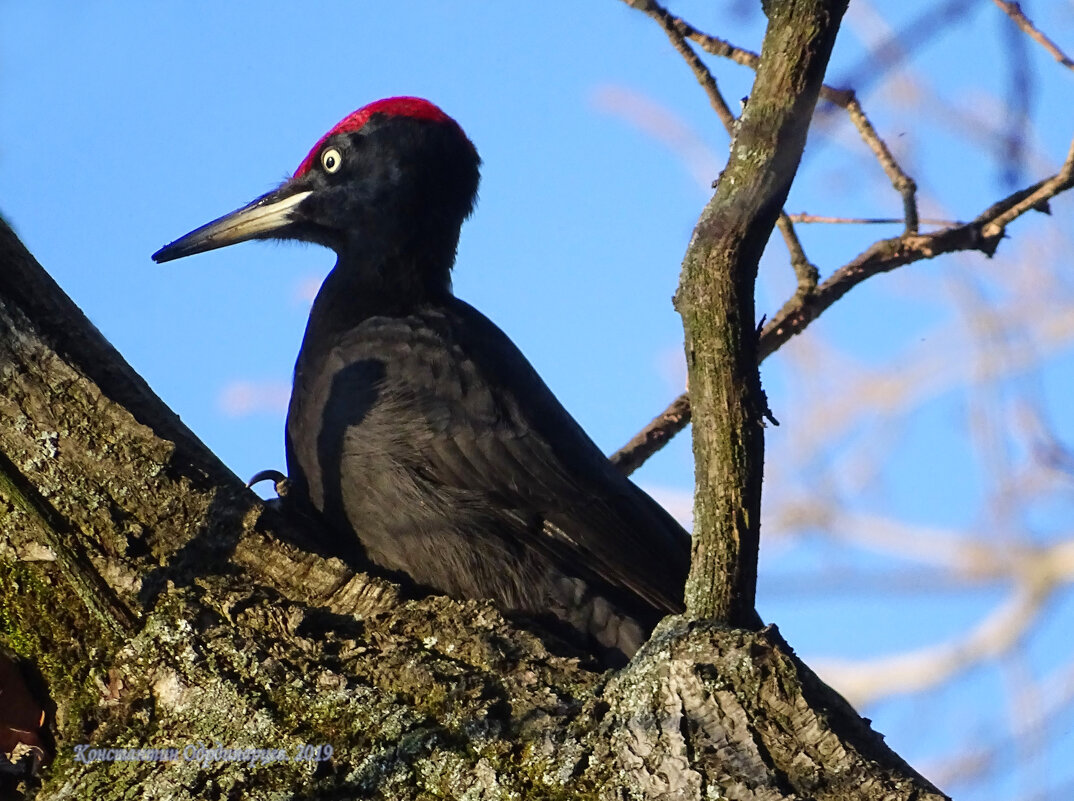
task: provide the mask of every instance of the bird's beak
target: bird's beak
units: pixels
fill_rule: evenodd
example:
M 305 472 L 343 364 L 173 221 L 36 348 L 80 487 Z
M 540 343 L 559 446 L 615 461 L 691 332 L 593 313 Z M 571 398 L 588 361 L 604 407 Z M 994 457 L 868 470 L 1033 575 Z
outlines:
M 313 192 L 288 184 L 260 197 L 243 207 L 202 226 L 158 250 L 152 257 L 155 262 L 161 263 L 256 238 L 267 237 L 295 221 L 295 208 Z

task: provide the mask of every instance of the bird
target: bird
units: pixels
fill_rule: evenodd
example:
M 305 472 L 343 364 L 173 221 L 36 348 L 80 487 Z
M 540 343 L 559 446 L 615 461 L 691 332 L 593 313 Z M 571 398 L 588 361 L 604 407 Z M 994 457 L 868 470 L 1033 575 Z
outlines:
M 461 599 L 489 599 L 503 611 L 544 624 L 609 665 L 626 664 L 662 617 L 681 612 L 692 539 L 679 522 L 613 465 L 561 404 L 515 344 L 487 317 L 453 294 L 451 280 L 461 228 L 476 204 L 481 158 L 459 124 L 431 101 L 415 97 L 392 97 L 368 104 L 347 116 L 317 141 L 289 180 L 246 205 L 188 233 L 152 254 L 158 264 L 252 239 L 298 240 L 332 248 L 338 259 L 315 297 L 295 367 L 285 431 L 289 502 L 316 518 L 342 553 L 357 544 L 360 559 L 421 589 Z

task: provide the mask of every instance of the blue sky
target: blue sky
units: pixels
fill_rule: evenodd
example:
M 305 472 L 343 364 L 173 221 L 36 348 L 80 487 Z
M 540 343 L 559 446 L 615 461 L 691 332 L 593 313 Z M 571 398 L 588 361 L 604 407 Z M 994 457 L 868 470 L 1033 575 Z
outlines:
M 332 253 L 305 246 L 250 243 L 158 267 L 148 257 L 161 245 L 264 192 L 289 176 L 318 137 L 347 113 L 376 98 L 404 93 L 428 97 L 461 122 L 485 160 L 479 206 L 462 233 L 455 291 L 493 319 L 518 343 L 563 402 L 607 452 L 616 449 L 682 390 L 681 325 L 671 305 L 682 254 L 728 142 L 691 75 L 652 21 L 614 0 L 525 4 L 201 2 L 74 4 L 37 0 L 0 3 L 0 211 L 57 281 L 172 408 L 240 476 L 283 465 L 283 407 L 312 291 L 333 262 Z M 933 81 L 935 96 L 882 108 L 901 91 L 897 83 L 870 80 L 862 98 L 880 130 L 919 180 L 926 211 L 966 219 L 1005 188 L 986 150 L 972 150 L 971 134 L 938 123 L 946 106 L 988 106 L 991 92 L 1003 93 L 1005 36 L 992 3 L 967 4 L 958 23 L 912 50 L 909 63 Z M 928 596 L 892 617 L 890 597 L 800 601 L 779 582 L 829 558 L 831 546 L 767 550 L 759 605 L 802 653 L 860 654 L 927 642 L 969 625 L 996 595 L 940 601 Z M 891 456 L 894 474 L 882 497 L 855 496 L 855 502 L 933 524 L 964 525 L 976 519 L 983 490 L 966 439 L 962 400 L 943 394 L 912 420 Z M 858 289 L 816 327 L 848 362 L 882 368 L 953 317 L 940 287 L 950 270 L 979 273 L 983 260 L 920 264 Z M 828 214 L 898 216 L 899 204 L 870 156 L 841 123 L 814 134 L 787 210 Z M 1049 110 L 1036 147 L 1048 163 L 1028 163 L 1023 180 L 1034 180 L 1059 164 L 1074 126 L 1071 78 L 1031 46 L 1035 109 Z M 773 454 L 812 425 L 799 400 L 825 383 L 816 375 L 804 383 L 779 355 L 764 370 L 779 427 L 768 432 Z M 750 2 L 673 4 L 672 8 L 701 27 L 755 50 L 763 22 Z M 808 252 L 825 273 L 895 228 L 801 228 Z M 855 3 L 829 71 L 836 81 L 862 79 L 868 43 L 881 28 L 867 5 Z M 691 444 L 684 435 L 640 472 L 638 481 L 681 504 L 692 488 Z M 1074 421 L 1063 401 L 1072 387 L 1069 356 L 1050 361 L 1040 379 L 1055 429 L 1074 438 Z M 794 285 L 783 251 L 774 245 L 762 265 L 758 310 L 771 316 Z M 715 62 L 722 88 L 733 104 L 748 92 L 752 73 L 733 64 Z M 788 475 L 773 464 L 767 492 L 815 492 L 809 472 Z M 930 6 L 922 1 L 876 6 L 895 30 Z M 895 709 L 876 725 L 912 751 L 904 710 Z M 1047 21 L 1070 24 L 1074 11 L 1058 3 Z M 1012 228 L 1012 236 L 1035 236 L 1042 222 L 1028 221 Z M 1061 198 L 1052 218 L 1070 224 L 1072 203 Z M 922 480 L 923 464 L 944 480 Z M 1054 528 L 1068 507 L 1044 518 Z

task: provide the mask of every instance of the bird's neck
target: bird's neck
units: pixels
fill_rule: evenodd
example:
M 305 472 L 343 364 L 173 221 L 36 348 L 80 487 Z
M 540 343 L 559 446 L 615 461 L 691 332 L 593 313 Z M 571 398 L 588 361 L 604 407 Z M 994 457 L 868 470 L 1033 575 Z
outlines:
M 364 253 L 341 253 L 335 266 L 325 279 L 312 305 L 303 346 L 304 350 L 318 342 L 328 343 L 372 316 L 405 316 L 419 308 L 446 303 L 451 297 L 450 269 L 454 259 L 454 245 L 448 252 L 400 252 L 389 256 Z

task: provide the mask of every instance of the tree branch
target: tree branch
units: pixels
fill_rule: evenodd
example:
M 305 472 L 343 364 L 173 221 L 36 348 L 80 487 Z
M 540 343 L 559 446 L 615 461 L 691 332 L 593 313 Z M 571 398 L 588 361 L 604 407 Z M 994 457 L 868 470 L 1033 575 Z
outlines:
M 1010 2 L 1006 0 L 993 0 L 997 6 L 1007 14 L 1022 31 L 1039 44 L 1060 64 L 1074 70 L 1074 61 L 1068 56 L 1046 35 L 1027 18 L 1018 2 Z
M 689 397 L 684 393 L 626 444 L 608 458 L 626 475 L 630 475 L 654 453 L 664 446 L 670 439 L 689 423 Z
M 689 38 L 706 44 L 713 37 L 705 37 L 680 18 L 674 16 L 654 0 L 624 0 L 628 4 L 646 14 L 657 22 L 690 68 L 698 82 L 705 91 L 711 105 L 729 136 L 734 138 L 736 130 L 736 119 L 719 89 L 715 77 L 685 39 Z M 815 287 L 818 276 L 817 269 L 809 260 L 794 229 L 793 222 L 786 213 L 781 212 L 777 224 L 787 247 L 790 259 L 800 287 Z M 731 49 L 737 54 L 752 56 L 750 64 L 755 70 L 760 58 L 754 54 L 736 49 L 721 40 L 713 40 Z
M 890 150 L 872 125 L 852 90 L 834 88 L 826 84 L 821 86 L 820 97 L 847 111 L 850 119 L 864 142 L 874 154 L 895 189 L 902 196 L 907 233 L 916 233 L 918 225 L 916 198 L 916 183 L 898 164 Z M 660 24 L 681 54 L 687 39 L 694 42 L 707 52 L 755 70 L 761 62 L 761 57 L 752 51 L 738 47 L 725 40 L 704 33 L 682 18 L 674 16 L 654 0 L 623 0 L 633 7 L 641 10 Z M 694 61 L 687 59 L 693 69 L 697 56 L 689 51 Z
M 992 205 L 971 222 L 942 229 L 926 235 L 907 235 L 878 241 L 852 261 L 838 269 L 808 298 L 795 297 L 788 301 L 764 328 L 761 335 L 760 358 L 765 359 L 793 336 L 801 332 L 818 316 L 854 287 L 870 277 L 918 261 L 960 251 L 977 250 L 991 256 L 995 251 L 1009 224 L 1028 211 L 1043 208 L 1049 199 L 1074 186 L 1074 141 L 1072 141 L 1066 160 L 1057 174 L 1017 192 Z
M 774 629 L 751 633 L 669 618 L 628 667 L 608 680 L 574 658 L 549 653 L 561 647 L 507 621 L 487 603 L 434 597 L 405 600 L 396 586 L 301 549 L 313 539 L 250 493 L 148 389 L 0 222 L 0 600 L 0 640 L 40 677 L 57 759 L 35 783 L 36 798 L 156 798 L 187 799 L 370 798 L 538 797 L 620 799 L 732 797 L 939 801 L 941 794 L 886 747 L 849 706 L 801 663 Z M 174 757 L 147 761 L 93 759 L 117 748 L 174 749 Z M 322 759 L 293 759 L 305 744 Z M 239 760 L 204 752 L 219 744 Z M 265 750 L 281 749 L 283 760 L 265 762 Z M 65 549 L 83 556 L 73 561 L 56 552 Z M 262 757 L 241 758 L 252 747 Z
M 854 287 L 871 277 L 918 261 L 956 252 L 977 250 L 990 256 L 995 252 L 1009 225 L 1030 210 L 1045 210 L 1050 199 L 1074 187 L 1074 139 L 1066 158 L 1055 175 L 1017 191 L 987 208 L 971 222 L 955 224 L 927 234 L 904 234 L 895 238 L 877 241 L 853 260 L 839 268 L 810 294 L 797 294 L 788 300 L 762 330 L 758 351 L 760 361 L 764 361 Z M 631 469 L 636 469 L 691 420 L 692 412 L 688 393 L 683 393 L 673 401 L 665 412 L 655 418 L 643 432 L 654 447 L 646 451 L 639 451 Z M 653 425 L 667 417 L 676 421 L 664 430 L 655 430 Z
M 780 213 L 804 149 L 808 125 L 820 91 L 823 75 L 846 3 L 787 0 L 768 4 L 769 24 L 752 93 L 737 127 L 729 160 L 712 199 L 703 212 L 685 257 L 675 305 L 683 317 L 691 392 L 699 423 L 693 430 L 697 481 L 692 567 L 686 590 L 687 613 L 694 618 L 712 618 L 738 625 L 756 625 L 754 605 L 764 451 L 763 426 L 768 409 L 759 382 L 754 303 L 758 261 Z

